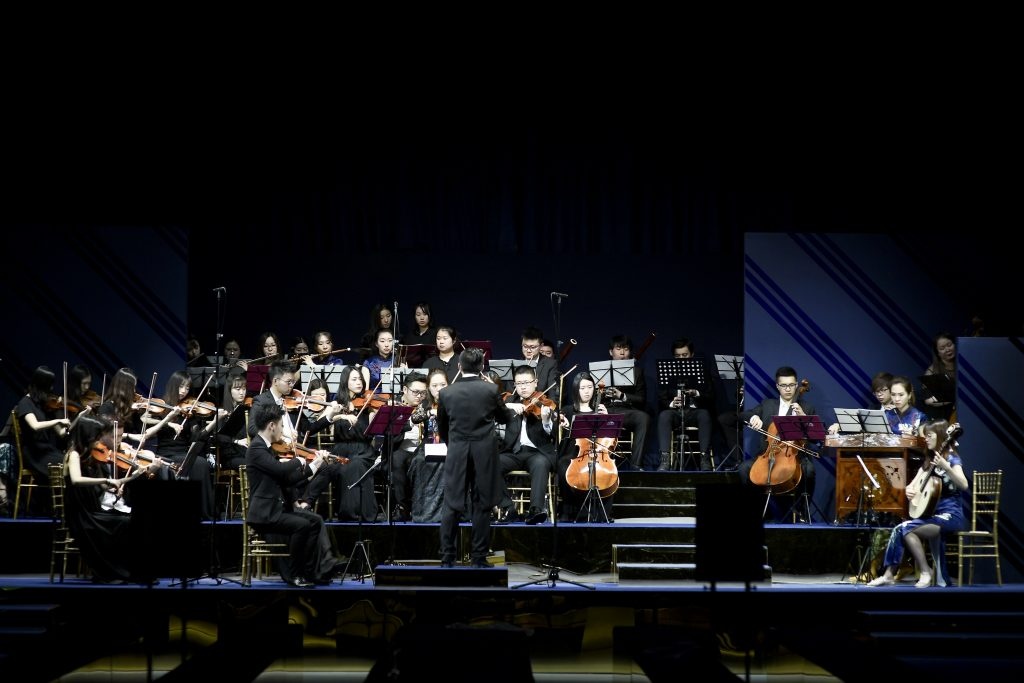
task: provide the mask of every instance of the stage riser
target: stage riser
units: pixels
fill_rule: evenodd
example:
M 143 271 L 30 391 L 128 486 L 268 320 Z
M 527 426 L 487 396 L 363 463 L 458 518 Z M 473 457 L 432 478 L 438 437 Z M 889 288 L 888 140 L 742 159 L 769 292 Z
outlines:
M 530 564 L 555 564 L 576 573 L 587 574 L 611 571 L 614 544 L 645 545 L 694 543 L 694 524 L 658 524 L 638 525 L 615 522 L 611 524 L 559 524 L 557 530 L 550 524 L 530 526 L 519 524 L 492 527 L 492 550 L 505 552 L 505 561 Z M 768 562 L 776 573 L 814 574 L 856 571 L 856 546 L 864 541 L 865 530 L 854 527 L 833 527 L 817 525 L 765 525 L 765 540 L 768 550 Z M 389 559 L 414 565 L 418 559 L 434 562 L 439 559 L 438 526 L 406 523 L 361 525 L 330 523 L 329 527 L 339 553 L 348 557 L 359 538 L 367 541 L 372 563 L 377 564 Z M 0 542 L 17 552 L 5 552 L 0 559 L 0 573 L 49 573 L 50 527 L 48 522 L 2 520 L 0 524 Z M 233 521 L 216 523 L 213 561 L 225 572 L 236 571 L 240 563 L 241 523 Z M 460 536 L 460 553 L 468 553 L 470 528 L 463 524 Z M 214 526 L 203 524 L 207 540 Z

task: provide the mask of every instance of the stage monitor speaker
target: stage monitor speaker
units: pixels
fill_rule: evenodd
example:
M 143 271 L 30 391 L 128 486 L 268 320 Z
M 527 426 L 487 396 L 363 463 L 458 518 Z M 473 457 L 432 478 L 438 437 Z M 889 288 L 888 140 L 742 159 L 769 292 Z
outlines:
M 133 574 L 139 578 L 187 578 L 201 576 L 209 553 L 204 550 L 201 517 L 201 490 L 199 481 L 177 480 L 141 479 L 134 482 L 132 494 L 131 532 L 134 550 Z
M 695 578 L 699 581 L 711 581 L 757 582 L 766 580 L 764 529 L 762 520 L 764 495 L 748 485 L 731 484 L 701 484 L 696 489 L 696 561 Z

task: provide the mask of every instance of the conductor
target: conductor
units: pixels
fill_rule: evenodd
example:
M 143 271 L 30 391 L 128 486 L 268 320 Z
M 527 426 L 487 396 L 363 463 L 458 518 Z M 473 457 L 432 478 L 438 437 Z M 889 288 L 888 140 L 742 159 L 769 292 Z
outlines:
M 505 407 L 495 385 L 481 376 L 484 357 L 483 350 L 471 346 L 462 353 L 459 361 L 461 374 L 455 382 L 441 391 L 438 396 L 438 429 L 442 440 L 449 445 L 444 472 L 444 506 L 440 526 L 441 567 L 453 567 L 456 553 L 456 536 L 460 518 L 465 508 L 468 490 L 471 509 L 471 565 L 477 568 L 486 568 L 491 524 L 491 510 L 500 500 L 504 489 L 498 454 L 498 444 L 495 433 L 495 422 L 506 424 L 512 416 L 522 413 L 522 403 Z

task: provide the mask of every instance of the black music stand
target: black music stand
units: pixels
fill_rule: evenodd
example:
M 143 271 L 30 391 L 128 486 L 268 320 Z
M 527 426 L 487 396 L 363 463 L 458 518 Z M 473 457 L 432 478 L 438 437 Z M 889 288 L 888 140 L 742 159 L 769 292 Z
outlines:
M 393 544 L 393 527 L 391 495 L 394 437 L 405 432 L 410 417 L 414 409 L 410 406 L 396 405 L 383 405 L 377 411 L 364 432 L 366 436 L 374 437 L 381 436 L 387 437 L 381 449 L 386 448 L 388 463 L 385 503 L 385 512 L 392 536 L 392 546 Z
M 956 389 L 955 382 L 948 374 L 926 374 L 918 377 L 921 384 L 936 400 L 939 404 L 947 404 L 948 408 L 943 419 L 948 419 L 955 404 Z
M 468 341 L 459 341 L 458 343 L 462 348 L 464 350 L 472 347 L 479 348 L 483 353 L 483 370 L 488 370 L 493 354 L 493 343 L 489 340 L 480 340 Z
M 246 378 L 247 392 L 254 395 L 261 393 L 269 387 L 268 378 L 270 365 L 259 365 L 250 363 L 247 367 L 246 372 Z
M 722 380 L 735 380 L 734 417 L 735 444 L 716 467 L 716 471 L 722 469 L 732 457 L 734 451 L 739 451 L 736 460 L 738 466 L 744 459 L 741 435 L 742 429 L 739 417 L 743 404 L 743 388 L 744 360 L 742 356 L 715 354 L 716 367 Z
M 820 417 L 816 415 L 790 415 L 788 416 L 775 416 L 773 420 L 778 432 L 779 438 L 784 441 L 823 441 L 826 437 L 826 431 Z M 821 518 L 825 521 L 825 515 L 806 491 L 797 497 L 782 519 L 786 519 L 796 512 L 798 505 L 803 505 L 808 526 L 812 523 L 811 506 L 816 510 Z M 770 482 L 770 463 L 768 481 Z M 771 489 L 769 485 L 769 499 L 771 494 Z
M 659 385 L 668 389 L 669 395 L 674 390 L 681 399 L 680 409 L 681 425 L 681 445 L 679 465 L 678 470 L 684 470 L 684 462 L 687 452 L 687 440 L 686 419 L 687 409 L 697 409 L 692 396 L 685 394 L 689 390 L 699 390 L 703 387 L 706 391 L 706 385 L 703 359 L 697 358 L 675 358 L 656 361 L 658 381 Z M 696 469 L 700 469 L 699 461 Z
M 575 439 L 586 439 L 590 441 L 592 453 L 597 453 L 599 449 L 604 447 L 597 444 L 597 439 L 611 438 L 617 439 L 621 430 L 623 421 L 625 416 L 621 414 L 595 414 L 579 414 L 575 416 L 571 427 L 570 438 Z M 600 491 L 596 485 L 596 467 L 595 458 L 591 457 L 588 464 L 589 482 L 588 491 L 577 515 L 577 522 L 585 509 L 587 513 L 587 522 L 593 518 L 593 507 L 595 503 L 599 506 L 605 523 L 610 522 L 601 499 Z

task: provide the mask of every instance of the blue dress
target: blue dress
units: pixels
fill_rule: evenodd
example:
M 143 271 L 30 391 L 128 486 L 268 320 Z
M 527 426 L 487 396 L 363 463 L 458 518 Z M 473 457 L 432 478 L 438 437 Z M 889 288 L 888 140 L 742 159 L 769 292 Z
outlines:
M 946 534 L 961 531 L 967 529 L 967 522 L 964 514 L 962 493 L 951 481 L 948 472 L 942 471 L 936 475 L 942 480 L 942 491 L 934 512 L 930 517 L 906 520 L 893 528 L 884 554 L 883 567 L 898 567 L 902 562 L 905 549 L 903 538 L 906 534 L 920 527 L 930 524 L 939 526 L 941 530 L 940 538 Z M 943 552 L 941 557 L 935 559 L 942 577 L 948 586 L 948 574 L 945 564 Z M 951 466 L 962 465 L 961 457 L 952 451 L 947 458 Z
M 927 415 L 915 407 L 912 406 L 901 416 L 896 409 L 886 409 L 885 413 L 894 434 L 902 434 L 917 435 L 919 426 L 928 420 Z

